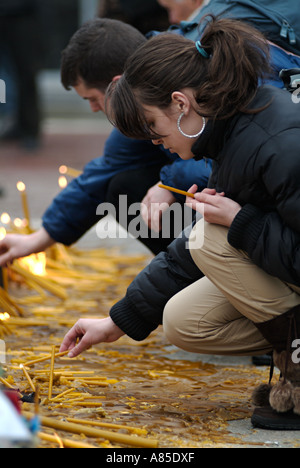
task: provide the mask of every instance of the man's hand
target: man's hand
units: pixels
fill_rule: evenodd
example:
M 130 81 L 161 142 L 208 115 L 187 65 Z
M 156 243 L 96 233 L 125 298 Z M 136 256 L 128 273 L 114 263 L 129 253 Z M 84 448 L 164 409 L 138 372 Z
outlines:
M 167 210 L 176 200 L 173 194 L 167 190 L 166 190 L 157 186 L 162 182 L 159 182 L 155 185 L 149 189 L 141 204 L 141 214 L 144 221 L 147 226 L 151 229 L 157 232 L 161 231 L 161 221 L 163 212 Z
M 205 189 L 201 192 L 197 192 L 197 186 L 193 185 L 189 190 L 189 192 L 193 193 L 195 198 L 193 199 L 187 196 L 186 204 L 195 210 L 201 213 L 206 222 L 214 224 L 218 224 L 223 226 L 230 227 L 235 217 L 241 209 L 241 206 L 237 203 L 229 198 L 225 197 L 225 192 L 218 193 L 213 189 Z
M 0 266 L 5 266 L 11 264 L 15 259 L 27 256 L 33 253 L 37 253 L 43 251 L 47 248 L 54 244 L 55 242 L 49 235 L 45 229 L 41 228 L 40 230 L 34 233 L 29 235 L 9 234 L 0 242 Z
M 112 320 L 110 317 L 102 319 L 80 319 L 71 329 L 66 335 L 61 346 L 60 351 L 62 352 L 70 350 L 68 356 L 73 358 L 77 356 L 94 345 L 103 342 L 109 343 L 116 341 L 125 334 Z M 78 339 L 79 343 L 76 345 Z

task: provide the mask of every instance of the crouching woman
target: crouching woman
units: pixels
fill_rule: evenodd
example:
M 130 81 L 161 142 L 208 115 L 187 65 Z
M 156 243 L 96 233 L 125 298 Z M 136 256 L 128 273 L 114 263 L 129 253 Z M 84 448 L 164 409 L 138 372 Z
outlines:
M 112 85 L 108 95 L 108 112 L 112 121 L 121 132 L 130 137 L 148 139 L 180 155 L 183 160 L 209 158 L 213 161 L 213 169 L 208 188 L 199 194 L 195 185 L 189 190 L 195 195 L 190 205 L 204 216 L 190 231 L 173 242 L 166 253 L 160 254 L 131 284 L 124 299 L 113 307 L 109 317 L 111 330 L 118 330 L 136 339 L 143 339 L 162 322 L 167 336 L 172 343 L 190 352 L 236 355 L 254 355 L 273 350 L 274 361 L 282 373 L 282 379 L 274 387 L 264 386 L 256 392 L 256 403 L 266 407 L 255 411 L 252 420 L 255 425 L 272 428 L 300 429 L 300 365 L 293 361 L 292 345 L 300 333 L 300 114 L 289 93 L 263 84 L 264 78 L 270 75 L 267 42 L 257 31 L 239 21 L 211 18 L 201 40 L 195 43 L 183 37 L 163 34 L 151 39 L 132 55 L 121 79 Z M 74 347 L 75 331 L 63 342 L 63 349 Z M 88 332 L 80 334 L 87 340 Z

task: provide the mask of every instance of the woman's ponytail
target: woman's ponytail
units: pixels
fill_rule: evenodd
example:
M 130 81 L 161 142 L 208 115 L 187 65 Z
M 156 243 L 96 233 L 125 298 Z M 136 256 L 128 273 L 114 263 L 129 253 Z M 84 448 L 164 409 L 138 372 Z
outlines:
M 207 117 L 214 118 L 227 118 L 239 111 L 249 112 L 248 106 L 255 94 L 259 83 L 263 82 L 271 73 L 269 62 L 269 49 L 267 41 L 261 33 L 244 22 L 236 20 L 224 19 L 217 20 L 212 18 L 205 30 L 201 41 L 202 47 L 211 55 L 207 63 L 205 79 L 197 90 L 195 95 L 198 105 L 207 110 Z

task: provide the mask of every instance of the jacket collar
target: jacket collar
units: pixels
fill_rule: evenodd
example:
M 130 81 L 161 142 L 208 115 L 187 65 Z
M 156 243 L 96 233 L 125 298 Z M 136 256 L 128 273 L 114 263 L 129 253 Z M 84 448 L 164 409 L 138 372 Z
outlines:
M 218 120 L 209 120 L 203 133 L 193 145 L 192 148 L 192 152 L 195 160 L 198 160 L 206 158 L 210 159 L 217 160 L 222 149 L 226 141 L 229 137 L 236 123 L 243 114 L 238 113 L 228 119 Z M 259 87 L 255 96 L 249 105 L 249 109 L 259 108 L 266 105 L 272 101 L 275 87 L 269 86 L 262 86 Z M 256 114 L 252 114 L 252 117 L 248 114 L 248 118 L 255 118 Z
M 218 120 L 214 121 L 210 120 L 207 122 L 205 130 L 202 134 L 192 146 L 192 151 L 195 156 L 194 157 L 195 160 L 199 160 L 205 158 L 218 160 L 218 156 L 221 150 L 224 145 L 229 125 L 232 119 L 228 119 L 226 120 Z

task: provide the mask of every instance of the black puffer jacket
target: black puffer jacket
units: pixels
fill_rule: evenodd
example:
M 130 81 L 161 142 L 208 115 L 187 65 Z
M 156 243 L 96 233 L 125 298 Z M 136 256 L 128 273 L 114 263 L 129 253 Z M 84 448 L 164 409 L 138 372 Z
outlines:
M 300 106 L 293 102 L 290 93 L 271 87 L 261 87 L 250 107 L 259 108 L 268 105 L 265 109 L 255 114 L 239 114 L 227 120 L 208 123 L 206 130 L 192 148 L 197 160 L 206 157 L 213 159 L 213 170 L 209 185 L 237 202 L 242 206 L 229 231 L 229 241 L 234 247 L 245 250 L 256 264 L 272 275 L 278 277 L 282 280 L 300 286 Z M 124 299 L 112 308 L 111 317 L 122 330 L 134 339 L 142 339 L 161 322 L 164 307 L 171 296 L 202 276 L 201 272 L 194 269 L 188 249 L 182 248 L 182 239 L 177 239 L 170 247 L 171 255 L 156 258 L 131 284 Z M 139 323 L 139 331 L 132 333 L 133 325 Z M 178 281 L 184 271 L 184 281 Z
M 114 322 L 129 336 L 135 340 L 140 341 L 144 339 L 155 329 L 162 323 L 163 311 L 166 304 L 175 294 L 202 277 L 203 275 L 192 259 L 188 247 L 188 241 L 192 226 L 189 227 L 181 236 L 171 243 L 166 252 L 162 252 L 155 257 L 152 261 L 135 279 L 130 285 L 124 298 L 112 307 L 110 315 Z

